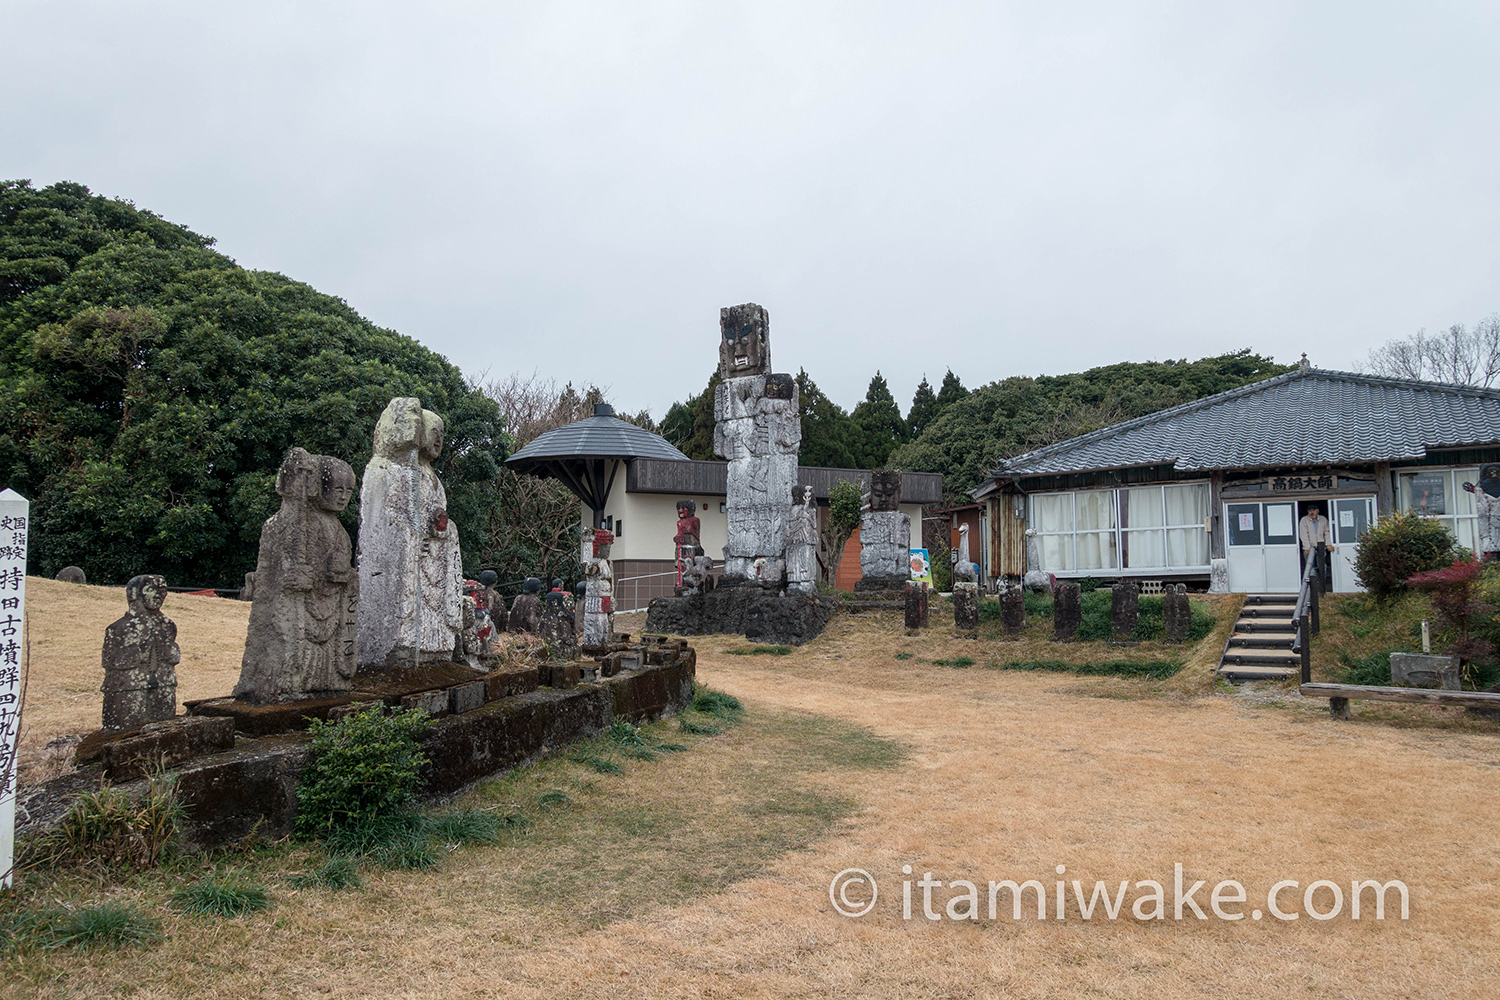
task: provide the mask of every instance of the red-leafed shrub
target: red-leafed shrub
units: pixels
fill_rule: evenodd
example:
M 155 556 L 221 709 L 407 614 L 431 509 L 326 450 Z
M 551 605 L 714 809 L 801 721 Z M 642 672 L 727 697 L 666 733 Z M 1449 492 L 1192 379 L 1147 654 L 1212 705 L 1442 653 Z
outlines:
M 1475 634 L 1477 628 L 1482 627 L 1493 611 L 1485 601 L 1476 585 L 1481 575 L 1481 563 L 1476 559 L 1464 560 L 1460 559 L 1445 568 L 1414 574 L 1407 581 L 1410 586 L 1428 594 L 1441 632 L 1449 637 L 1447 652 L 1465 663 L 1492 656 L 1495 645 Z

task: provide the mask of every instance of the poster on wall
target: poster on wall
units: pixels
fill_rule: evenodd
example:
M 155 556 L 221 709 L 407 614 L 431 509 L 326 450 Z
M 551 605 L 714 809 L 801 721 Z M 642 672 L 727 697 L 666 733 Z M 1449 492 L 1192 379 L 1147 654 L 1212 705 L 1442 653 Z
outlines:
M 929 587 L 933 585 L 928 549 L 910 549 L 910 573 L 912 581 L 924 583 Z
M 1446 476 L 1441 474 L 1414 476 L 1411 480 L 1411 511 L 1424 515 L 1439 515 L 1447 513 L 1445 507 L 1445 486 Z

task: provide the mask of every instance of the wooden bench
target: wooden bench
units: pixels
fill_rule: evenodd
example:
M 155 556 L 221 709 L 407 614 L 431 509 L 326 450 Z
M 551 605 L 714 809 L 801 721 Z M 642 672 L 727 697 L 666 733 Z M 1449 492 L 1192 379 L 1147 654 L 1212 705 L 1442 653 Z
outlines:
M 1348 701 L 1353 699 L 1500 709 L 1500 693 L 1455 691 L 1439 689 L 1411 688 L 1318 683 L 1303 683 L 1298 690 L 1305 697 L 1328 697 L 1333 718 L 1349 719 Z

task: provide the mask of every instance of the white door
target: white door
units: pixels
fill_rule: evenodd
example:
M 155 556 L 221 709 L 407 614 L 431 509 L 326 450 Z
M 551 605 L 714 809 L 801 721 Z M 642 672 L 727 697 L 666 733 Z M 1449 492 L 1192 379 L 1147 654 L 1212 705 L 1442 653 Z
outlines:
M 1335 549 L 1330 558 L 1333 580 L 1333 591 L 1338 592 L 1356 592 L 1361 590 L 1354 571 L 1354 560 L 1357 544 L 1375 520 L 1375 502 L 1373 497 L 1334 500 L 1330 513 L 1335 542 Z
M 1293 593 L 1298 590 L 1300 571 L 1296 532 L 1296 508 L 1293 502 L 1227 502 L 1224 521 L 1228 526 L 1226 541 L 1230 591 L 1236 593 Z

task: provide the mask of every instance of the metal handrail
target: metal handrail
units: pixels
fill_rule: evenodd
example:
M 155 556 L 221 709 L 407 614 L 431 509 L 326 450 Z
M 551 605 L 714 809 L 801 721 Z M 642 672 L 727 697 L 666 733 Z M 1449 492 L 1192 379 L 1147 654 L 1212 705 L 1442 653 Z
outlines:
M 1322 587 L 1322 575 L 1317 573 L 1318 563 L 1318 553 L 1316 547 L 1309 551 L 1293 616 L 1296 627 L 1296 636 L 1293 642 L 1293 651 L 1299 653 L 1301 684 L 1311 683 L 1311 638 L 1319 633 L 1319 597 Z

